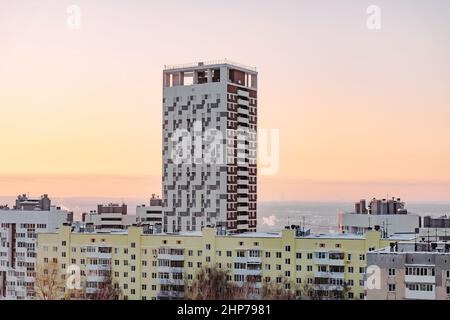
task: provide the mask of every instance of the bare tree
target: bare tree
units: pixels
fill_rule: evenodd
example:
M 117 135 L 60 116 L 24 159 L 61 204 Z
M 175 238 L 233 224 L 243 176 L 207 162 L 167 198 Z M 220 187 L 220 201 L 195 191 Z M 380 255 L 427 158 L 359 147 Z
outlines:
M 192 283 L 186 284 L 185 298 L 189 300 L 229 300 L 246 299 L 254 297 L 254 279 L 248 279 L 243 286 L 239 286 L 229 280 L 229 273 L 214 266 L 209 268 L 203 268 L 198 271 Z
M 280 282 L 274 283 L 276 282 L 265 282 L 262 287 L 261 294 L 261 299 L 266 300 L 295 300 L 299 299 L 300 287 L 289 280 L 283 277 Z
M 99 288 L 95 293 L 86 295 L 87 299 L 94 300 L 115 300 L 120 298 L 122 293 L 118 286 L 114 283 L 110 272 L 109 274 L 104 277 L 104 281 L 99 283 Z
M 36 298 L 40 300 L 60 300 L 64 298 L 64 286 L 65 284 L 63 279 L 61 276 L 58 264 L 54 262 L 46 263 L 38 266 L 36 274 L 35 284 L 35 288 Z

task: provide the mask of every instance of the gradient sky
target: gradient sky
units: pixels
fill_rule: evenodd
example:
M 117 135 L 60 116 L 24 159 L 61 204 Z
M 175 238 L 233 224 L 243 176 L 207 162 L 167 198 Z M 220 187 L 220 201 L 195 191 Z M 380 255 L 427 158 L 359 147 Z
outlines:
M 374 196 L 397 195 L 412 200 L 450 200 L 450 0 L 367 1 L 357 0 L 263 1 L 259 0 L 191 1 L 29 0 L 1 0 L 0 6 L 0 195 L 12 195 L 24 192 L 53 194 L 57 196 L 145 196 L 153 192 L 160 193 L 162 98 L 162 70 L 164 65 L 226 58 L 257 67 L 259 74 L 259 128 L 278 128 L 280 132 L 280 170 L 277 175 L 260 179 L 260 200 L 350 200 Z M 366 8 L 372 4 L 380 5 L 382 16 L 381 31 L 368 30 Z M 66 29 L 67 8 L 71 3 L 81 7 L 81 30 L 73 31 Z

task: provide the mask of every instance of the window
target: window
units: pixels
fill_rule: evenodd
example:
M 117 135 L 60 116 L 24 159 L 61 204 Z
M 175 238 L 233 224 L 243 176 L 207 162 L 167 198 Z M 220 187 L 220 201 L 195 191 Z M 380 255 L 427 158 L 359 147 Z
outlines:
M 307 271 L 310 272 L 313 270 L 313 267 L 310 265 L 307 266 Z
M 363 300 L 364 300 L 365 296 L 364 293 L 360 293 L 359 296 L 360 299 Z
M 266 258 L 270 258 L 271 255 L 270 252 L 266 252 Z
M 291 251 L 291 247 L 289 246 L 285 246 L 285 250 L 286 252 L 290 252 Z
M 281 258 L 281 252 L 276 252 L 276 258 Z
M 348 280 L 348 284 L 349 286 L 353 286 L 354 285 L 354 281 L 352 280 Z
M 206 244 L 206 250 L 210 250 L 211 249 L 211 245 L 210 244 Z
M 395 269 L 393 268 L 389 268 L 388 273 L 389 271 L 389 276 L 395 276 L 396 272 L 395 274 Z
M 290 271 L 285 271 L 285 277 L 290 277 Z
M 351 292 L 348 293 L 348 298 L 351 299 L 355 298 L 354 297 L 354 294 Z
M 352 254 L 347 254 L 347 260 L 350 261 L 352 260 Z
M 227 251 L 227 257 L 232 257 L 232 251 Z
M 354 271 L 353 272 L 353 267 L 348 267 L 348 273 L 353 273 Z
M 396 288 L 395 284 L 389 284 L 388 290 L 391 292 L 395 291 L 396 289 Z
M 285 264 L 289 265 L 290 263 L 290 259 L 285 259 Z
M 363 274 L 366 273 L 366 268 L 364 267 L 360 267 L 359 269 L 359 273 Z
M 307 259 L 312 259 L 313 258 L 313 254 L 312 253 L 308 253 L 307 255 Z
M 296 253 L 296 259 L 301 259 L 302 256 L 301 253 Z
M 301 265 L 296 265 L 296 271 L 301 271 Z
M 365 255 L 364 254 L 360 254 L 360 259 L 361 261 L 365 260 Z
M 281 270 L 281 265 L 277 264 L 276 267 L 277 272 L 278 271 Z

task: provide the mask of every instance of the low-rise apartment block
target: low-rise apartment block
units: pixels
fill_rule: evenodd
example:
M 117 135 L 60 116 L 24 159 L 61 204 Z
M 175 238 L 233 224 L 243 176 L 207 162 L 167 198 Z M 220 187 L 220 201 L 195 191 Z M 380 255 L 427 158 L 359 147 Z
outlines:
M 444 243 L 422 243 L 416 243 L 400 244 L 397 246 L 376 250 L 368 253 L 368 265 L 371 265 L 377 273 L 373 275 L 375 281 L 379 281 L 377 285 L 373 285 L 367 289 L 367 299 L 374 300 L 450 300 L 450 244 Z
M 37 234 L 41 232 L 56 232 L 58 228 L 65 223 L 70 223 L 73 219 L 73 213 L 51 205 L 51 201 L 46 194 L 40 198 L 32 199 L 25 195 L 20 195 L 16 201 L 16 205 L 11 209 L 7 206 L 0 207 L 0 299 L 30 299 L 34 298 L 34 287 L 36 268 L 36 264 Z
M 367 252 L 387 246 L 400 240 L 394 237 L 381 238 L 380 232 L 370 231 L 363 235 L 341 234 L 311 235 L 302 236 L 298 228 L 291 228 L 273 233 L 248 233 L 228 235 L 216 228 L 206 227 L 201 231 L 196 231 L 166 234 L 146 234 L 143 227 L 129 227 L 127 231 L 110 233 L 87 233 L 73 232 L 71 227 L 63 227 L 58 232 L 40 234 L 38 244 L 38 260 L 41 265 L 54 261 L 58 264 L 63 276 L 71 265 L 79 266 L 84 284 L 90 294 L 95 292 L 107 276 L 111 276 L 114 283 L 121 291 L 120 299 L 183 299 L 186 290 L 195 278 L 198 271 L 204 267 L 216 267 L 228 272 L 229 280 L 239 285 L 252 281 L 254 285 L 253 294 L 259 295 L 264 284 L 271 283 L 282 284 L 298 296 L 311 295 L 325 299 L 331 299 L 335 293 L 344 292 L 348 299 L 365 299 L 364 282 L 367 263 Z

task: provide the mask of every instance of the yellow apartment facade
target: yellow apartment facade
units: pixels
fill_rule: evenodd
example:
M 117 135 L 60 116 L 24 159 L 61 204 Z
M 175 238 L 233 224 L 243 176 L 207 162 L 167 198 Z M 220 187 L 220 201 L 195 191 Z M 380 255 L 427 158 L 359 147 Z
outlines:
M 71 227 L 63 226 L 55 233 L 43 233 L 38 235 L 37 259 L 39 267 L 53 262 L 57 264 L 62 276 L 74 270 L 80 270 L 81 282 L 86 288 L 86 293 L 94 293 L 105 278 L 110 275 L 114 284 L 122 291 L 118 299 L 148 300 L 155 299 L 182 299 L 187 288 L 200 268 L 215 266 L 228 272 L 229 279 L 239 285 L 249 281 L 253 283 L 252 294 L 259 295 L 265 283 L 271 283 L 292 291 L 300 298 L 305 298 L 309 295 L 330 300 L 336 292 L 345 291 L 345 296 L 350 299 L 365 299 L 364 282 L 367 264 L 367 252 L 387 246 L 400 240 L 404 241 L 406 237 L 397 237 L 381 238 L 379 231 L 367 231 L 364 235 L 336 234 L 303 235 L 294 229 L 287 229 L 274 233 L 249 233 L 230 235 L 223 235 L 214 228 L 206 227 L 201 231 L 169 234 L 146 234 L 141 227 L 129 227 L 127 231 L 107 233 L 87 233 L 73 232 Z

